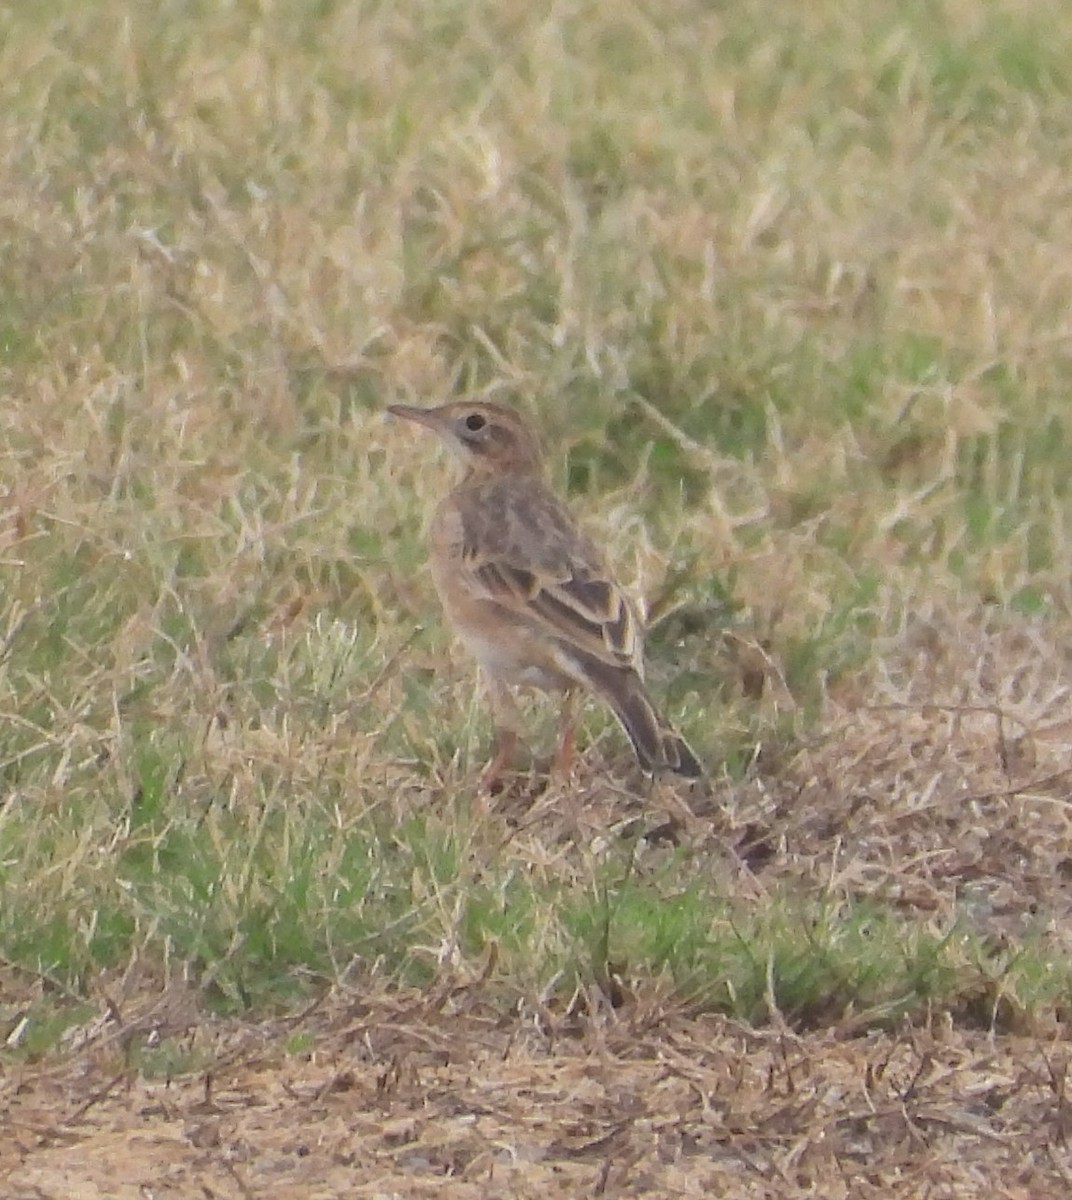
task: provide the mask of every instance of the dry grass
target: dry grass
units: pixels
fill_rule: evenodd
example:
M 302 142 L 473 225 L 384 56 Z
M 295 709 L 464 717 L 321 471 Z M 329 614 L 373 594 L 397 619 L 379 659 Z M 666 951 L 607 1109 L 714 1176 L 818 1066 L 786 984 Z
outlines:
M 266 1014 L 331 986 L 476 992 L 487 1005 L 575 1013 L 598 992 L 627 1024 L 643 1006 L 706 1011 L 828 1042 L 946 1021 L 975 1055 L 979 1037 L 1064 1039 L 1069 991 L 1069 508 L 1067 406 L 1072 338 L 1071 21 L 1060 3 L 778 5 L 378 3 L 122 6 L 16 6 L 0 16 L 0 295 L 0 573 L 0 1029 L 12 1062 L 47 1057 L 92 1014 L 109 1022 L 179 988 L 198 1012 Z M 587 714 L 585 770 L 572 789 L 544 788 L 537 771 L 491 806 L 473 788 L 489 731 L 468 664 L 443 637 L 422 565 L 421 524 L 446 478 L 423 442 L 380 418 L 392 400 L 435 403 L 460 394 L 493 395 L 530 411 L 554 448 L 554 471 L 648 602 L 653 685 L 714 771 L 708 797 L 645 790 L 604 713 Z M 534 751 L 544 752 L 549 713 L 534 709 Z
M 344 1196 L 586 1196 L 897 1197 L 1057 1197 L 1068 1193 L 1068 1053 L 1030 1040 L 951 1032 L 942 1022 L 847 1039 L 832 1030 L 803 1040 L 782 1029 L 755 1030 L 720 1018 L 685 1019 L 663 1006 L 637 1005 L 624 1020 L 599 1010 L 587 1017 L 532 1013 L 520 1028 L 464 990 L 449 995 L 341 996 L 299 1021 L 257 1027 L 200 1019 L 189 1043 L 213 1059 L 214 1069 L 177 1079 L 135 1073 L 113 1048 L 81 1052 L 76 1063 L 26 1077 L 6 1114 L 14 1145 L 0 1148 L 0 1171 L 11 1196 L 66 1196 L 76 1180 L 82 1195 L 126 1200 L 156 1189 L 174 1197 L 243 1197 L 267 1190 L 282 1200 Z

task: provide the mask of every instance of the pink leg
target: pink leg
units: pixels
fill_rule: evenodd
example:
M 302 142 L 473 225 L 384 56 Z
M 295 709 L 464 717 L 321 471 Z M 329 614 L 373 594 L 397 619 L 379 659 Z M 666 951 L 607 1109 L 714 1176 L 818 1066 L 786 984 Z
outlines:
M 499 783 L 502 775 L 512 766 L 520 740 L 520 714 L 508 687 L 496 678 L 485 673 L 484 677 L 493 717 L 496 735 L 496 748 L 492 759 L 481 775 L 480 785 L 482 790 L 490 793 Z
M 492 792 L 500 782 L 502 775 L 512 764 L 519 741 L 518 734 L 512 730 L 500 729 L 497 734 L 496 751 L 491 761 L 481 775 L 480 786 L 483 791 Z
M 568 780 L 572 775 L 575 757 L 575 736 L 576 720 L 572 692 L 567 692 L 563 700 L 562 717 L 560 724 L 560 740 L 558 748 L 552 761 L 550 774 L 554 779 Z

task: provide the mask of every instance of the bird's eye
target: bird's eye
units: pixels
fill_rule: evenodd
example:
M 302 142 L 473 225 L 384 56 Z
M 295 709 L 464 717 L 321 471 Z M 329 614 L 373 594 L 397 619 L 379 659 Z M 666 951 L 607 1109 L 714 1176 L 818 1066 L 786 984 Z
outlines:
M 465 420 L 465 425 L 468 430 L 472 432 L 477 432 L 484 428 L 486 424 L 486 420 L 484 416 L 479 413 L 473 412 Z

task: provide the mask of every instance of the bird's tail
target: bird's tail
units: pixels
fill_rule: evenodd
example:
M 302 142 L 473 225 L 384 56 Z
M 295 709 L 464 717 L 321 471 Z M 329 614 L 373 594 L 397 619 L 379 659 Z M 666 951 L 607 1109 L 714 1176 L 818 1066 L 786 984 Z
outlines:
M 593 661 L 586 664 L 586 675 L 608 704 L 631 741 L 641 767 L 650 774 L 667 770 L 687 778 L 698 778 L 704 776 L 704 769 L 689 745 L 661 716 L 648 696 L 641 680 L 634 670 Z

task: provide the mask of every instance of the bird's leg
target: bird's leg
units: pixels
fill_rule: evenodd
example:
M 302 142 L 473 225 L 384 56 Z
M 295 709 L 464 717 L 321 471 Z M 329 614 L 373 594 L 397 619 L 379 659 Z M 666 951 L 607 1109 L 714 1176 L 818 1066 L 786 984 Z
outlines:
M 558 747 L 552 761 L 550 774 L 553 779 L 567 780 L 571 777 L 575 758 L 575 740 L 576 718 L 574 694 L 572 690 L 567 690 L 563 697 L 560 721 L 560 738 Z
M 509 729 L 497 729 L 496 751 L 492 759 L 481 774 L 480 783 L 481 790 L 489 793 L 495 791 L 501 782 L 501 778 L 513 762 L 519 742 L 518 733 Z
M 495 725 L 496 737 L 496 748 L 492 759 L 481 775 L 480 786 L 483 791 L 492 792 L 500 782 L 502 774 L 512 765 L 520 740 L 519 730 L 520 716 L 515 702 L 507 687 L 495 679 L 487 677 L 486 682 L 488 695 Z

